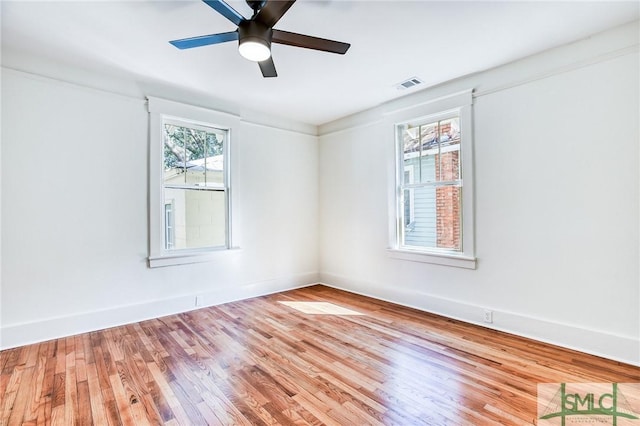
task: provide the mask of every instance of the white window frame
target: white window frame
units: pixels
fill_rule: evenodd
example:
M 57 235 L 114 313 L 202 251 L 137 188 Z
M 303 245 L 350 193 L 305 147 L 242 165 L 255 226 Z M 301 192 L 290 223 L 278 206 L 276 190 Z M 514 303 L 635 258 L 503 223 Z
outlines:
M 428 263 L 472 269 L 476 269 L 474 220 L 473 147 L 473 135 L 472 114 L 473 98 L 472 89 L 462 92 L 431 100 L 412 106 L 386 112 L 385 124 L 390 131 L 390 141 L 394 144 L 393 173 L 389 180 L 389 246 L 388 253 L 390 257 L 401 260 Z M 419 122 L 425 123 L 458 116 L 460 121 L 461 140 L 460 145 L 460 160 L 462 187 L 461 236 L 461 251 L 444 250 L 440 248 L 416 247 L 401 247 L 401 234 L 404 230 L 403 215 L 400 211 L 400 201 L 403 195 L 400 183 L 404 177 L 404 167 L 400 145 L 397 139 L 397 126 L 410 122 L 414 123 Z
M 234 169 L 232 148 L 237 140 L 240 126 L 240 118 L 234 115 L 157 98 L 148 97 L 149 123 L 149 245 L 148 264 L 150 268 L 194 263 L 214 261 L 225 253 L 238 248 L 237 223 L 232 214 L 232 207 L 236 205 L 235 191 L 232 191 L 231 183 L 234 179 L 232 175 Z M 226 212 L 226 245 L 222 247 L 213 247 L 175 250 L 165 247 L 165 212 L 163 164 L 163 127 L 165 122 L 182 123 L 186 125 L 202 126 L 224 130 L 227 134 L 224 156 L 225 162 L 227 207 Z M 234 143 L 229 142 L 233 136 Z

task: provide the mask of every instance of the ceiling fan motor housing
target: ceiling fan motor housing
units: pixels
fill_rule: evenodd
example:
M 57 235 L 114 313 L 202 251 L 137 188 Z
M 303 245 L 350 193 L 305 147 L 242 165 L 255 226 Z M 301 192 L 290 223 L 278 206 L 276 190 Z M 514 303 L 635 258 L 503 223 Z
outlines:
M 244 20 L 238 25 L 239 44 L 250 41 L 266 45 L 270 50 L 272 39 L 272 29 L 254 20 Z
M 267 1 L 265 0 L 246 0 L 246 2 L 254 11 L 254 13 L 256 13 L 266 5 Z

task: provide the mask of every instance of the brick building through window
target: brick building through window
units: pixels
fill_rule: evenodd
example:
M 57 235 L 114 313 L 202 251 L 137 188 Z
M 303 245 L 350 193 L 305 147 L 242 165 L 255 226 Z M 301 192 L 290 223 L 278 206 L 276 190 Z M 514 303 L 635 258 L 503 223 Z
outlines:
M 462 186 L 460 156 L 460 129 L 458 116 L 441 120 L 414 124 L 405 124 L 401 130 L 402 138 L 402 164 L 403 170 L 401 207 L 398 212 L 402 215 L 402 246 L 440 249 L 450 251 L 461 251 L 462 232 L 461 219 L 461 204 Z

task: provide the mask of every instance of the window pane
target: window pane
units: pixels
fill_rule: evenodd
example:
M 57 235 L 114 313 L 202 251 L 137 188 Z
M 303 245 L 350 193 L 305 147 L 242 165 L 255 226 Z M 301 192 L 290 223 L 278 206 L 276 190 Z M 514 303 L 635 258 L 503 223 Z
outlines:
M 439 151 L 436 162 L 438 166 L 436 169 L 436 177 L 438 181 L 451 181 L 460 179 L 460 163 L 459 159 L 460 147 L 460 139 L 459 118 L 448 119 L 439 122 Z
M 420 182 L 427 183 L 431 182 L 435 182 L 436 178 L 436 167 L 438 155 L 437 154 L 437 149 L 430 149 L 422 152 L 422 156 L 420 159 L 420 166 L 419 170 L 420 176 Z
M 216 191 L 164 188 L 165 204 L 171 203 L 173 207 L 173 224 L 165 223 L 165 227 L 168 225 L 174 228 L 170 231 L 173 238 L 173 244 L 172 249 L 189 249 L 207 247 L 218 247 L 226 245 L 226 207 L 224 191 Z M 165 233 L 170 232 L 165 228 Z
M 439 121 L 439 141 L 442 146 L 446 146 L 451 144 L 460 142 L 460 133 L 459 118 L 457 117 Z
M 224 186 L 224 155 L 223 148 L 225 135 L 214 133 L 207 133 L 207 147 L 206 170 L 206 181 L 209 186 Z
M 414 172 L 415 169 L 419 171 L 420 153 L 420 147 L 418 133 L 419 135 L 419 127 L 409 127 L 407 125 L 401 133 L 403 141 L 402 142 L 404 170 L 404 184 L 410 184 L 414 183 L 417 177 Z
M 405 229 L 403 245 L 431 248 L 436 248 L 461 251 L 461 188 L 457 186 L 434 187 L 428 186 L 411 189 L 411 194 L 406 189 L 403 195 L 403 208 Z
M 202 130 L 191 129 L 187 129 L 187 153 L 188 157 L 186 177 L 186 182 L 197 186 L 222 187 L 224 183 L 224 167 L 223 144 L 223 136 L 215 133 Z
M 206 130 L 170 124 L 165 124 L 164 145 L 164 169 L 165 183 L 215 187 L 221 188 L 225 186 L 224 177 L 224 134 Z
M 436 247 L 458 251 L 461 251 L 461 188 L 457 186 L 445 186 L 436 188 L 437 243 Z
M 182 127 L 169 124 L 164 124 L 164 148 L 163 152 L 164 174 L 164 179 L 165 183 L 184 183 L 185 179 L 184 173 L 185 171 L 185 158 L 184 135 L 184 128 Z
M 405 238 L 404 245 L 413 246 L 429 247 L 431 248 L 436 247 L 437 234 L 436 223 L 436 206 L 435 202 L 436 194 L 435 187 L 421 187 L 413 189 L 413 211 L 409 213 L 411 219 L 410 226 L 405 226 Z M 405 215 L 407 215 L 406 210 L 412 207 L 405 204 Z
M 404 218 L 405 232 L 413 230 L 414 222 L 414 197 L 413 195 L 415 190 L 411 189 L 405 189 L 403 196 L 404 211 L 403 212 Z
M 432 149 L 437 149 L 438 141 L 438 123 L 434 122 L 420 126 L 420 132 L 421 136 L 422 148 L 424 151 Z
M 436 122 L 420 126 L 421 149 L 422 147 L 420 166 L 420 173 L 419 182 L 434 182 L 436 179 L 436 168 L 438 152 L 438 123 Z
M 205 172 L 204 165 L 206 157 L 206 132 L 202 130 L 188 128 L 184 128 L 185 132 L 185 141 L 187 162 L 186 163 L 186 183 L 191 184 L 203 185 L 205 181 Z
M 442 151 L 438 158 L 439 162 L 439 166 L 437 169 L 437 181 L 454 181 L 460 179 L 460 156 L 459 145 L 454 145 L 453 148 L 458 148 L 450 151 Z

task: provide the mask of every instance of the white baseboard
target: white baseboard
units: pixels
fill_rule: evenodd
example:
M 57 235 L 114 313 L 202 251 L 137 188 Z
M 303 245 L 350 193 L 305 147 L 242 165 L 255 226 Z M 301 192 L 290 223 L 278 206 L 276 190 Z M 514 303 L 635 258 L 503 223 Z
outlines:
M 220 304 L 317 284 L 319 277 L 318 272 L 310 272 L 279 278 L 243 284 L 228 285 L 208 292 L 203 292 L 178 296 L 168 299 L 158 300 L 152 300 L 142 303 L 115 307 L 103 310 L 76 314 L 62 317 L 51 318 L 40 321 L 8 325 L 0 327 L 0 350 L 16 347 L 98 330 L 193 310 Z M 198 295 L 198 307 L 194 304 Z
M 493 310 L 493 324 L 482 323 L 477 319 L 482 317 L 483 307 L 421 293 L 386 287 L 367 282 L 361 282 L 337 275 L 313 272 L 281 278 L 224 287 L 209 292 L 177 296 L 171 299 L 155 300 L 133 305 L 120 306 L 108 309 L 48 319 L 41 321 L 9 325 L 0 327 L 0 350 L 103 329 L 230 302 L 313 285 L 319 282 L 327 286 L 409 307 L 497 330 L 502 331 L 634 365 L 640 366 L 640 340 L 632 338 L 555 322 L 504 311 Z M 198 296 L 199 306 L 195 306 L 195 296 Z
M 417 309 L 493 329 L 583 352 L 640 367 L 640 339 L 627 336 L 616 335 L 597 330 L 589 329 L 505 311 L 493 310 L 493 324 L 481 322 L 484 307 L 465 303 L 418 292 L 403 290 L 396 287 L 386 287 L 372 282 L 360 282 L 338 275 L 322 273 L 320 279 L 323 285 Z

